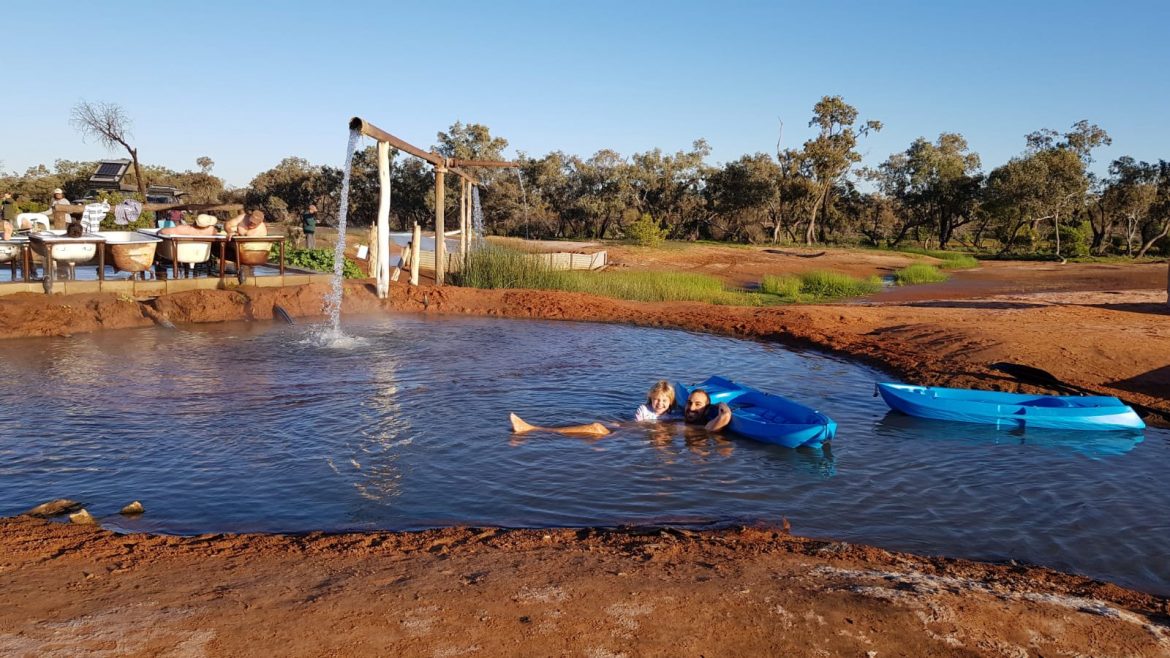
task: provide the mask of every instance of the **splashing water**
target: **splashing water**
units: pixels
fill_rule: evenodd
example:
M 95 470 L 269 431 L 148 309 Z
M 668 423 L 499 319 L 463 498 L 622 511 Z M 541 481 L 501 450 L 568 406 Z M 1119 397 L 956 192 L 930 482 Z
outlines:
M 530 239 L 529 230 L 528 207 L 522 173 L 521 169 L 515 169 L 518 178 L 524 212 L 525 235 L 525 239 Z
M 484 239 L 484 217 L 480 203 L 479 188 L 477 185 L 472 187 L 472 216 L 473 230 L 477 245 L 483 243 Z
M 345 159 L 338 217 L 338 236 L 334 254 L 334 274 L 330 292 L 326 298 L 326 311 L 331 323 L 321 334 L 323 341 L 335 342 L 345 337 L 340 328 L 340 311 L 343 294 L 343 274 L 345 258 L 347 215 L 352 163 L 357 143 L 361 132 L 351 129 Z

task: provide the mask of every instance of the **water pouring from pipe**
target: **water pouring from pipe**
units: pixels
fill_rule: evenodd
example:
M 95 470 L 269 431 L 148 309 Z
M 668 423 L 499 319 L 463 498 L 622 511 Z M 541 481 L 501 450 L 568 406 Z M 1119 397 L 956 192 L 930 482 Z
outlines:
M 331 323 L 322 336 L 325 340 L 334 340 L 345 337 L 340 328 L 340 313 L 343 296 L 343 275 L 345 260 L 346 233 L 352 163 L 357 143 L 361 135 L 360 131 L 351 128 L 348 140 L 338 212 L 338 235 L 334 253 L 334 270 L 330 293 L 326 297 L 326 312 Z

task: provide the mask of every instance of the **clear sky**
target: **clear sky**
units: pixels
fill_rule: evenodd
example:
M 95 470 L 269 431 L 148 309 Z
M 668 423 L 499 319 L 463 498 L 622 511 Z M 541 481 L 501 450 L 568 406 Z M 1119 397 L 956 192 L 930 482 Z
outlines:
M 9 2 L 0 13 L 5 43 L 0 62 L 5 80 L 0 108 L 0 169 L 21 172 L 34 164 L 124 156 L 83 138 L 69 123 L 70 108 L 80 100 L 117 102 L 133 120 L 134 142 L 143 161 L 185 171 L 205 154 L 216 162 L 213 172 L 239 187 L 289 155 L 336 166 L 344 159 L 348 118 L 357 115 L 425 149 L 453 122 L 482 123 L 509 141 L 508 157 L 519 151 L 537 157 L 556 150 L 586 156 L 607 147 L 626 155 L 659 147 L 666 151 L 686 150 L 697 137 L 710 141 L 712 165 L 759 151 L 774 153 L 781 118 L 786 146 L 797 146 L 810 136 L 811 107 L 822 95 L 841 95 L 867 119 L 881 119 L 886 129 L 862 142 L 865 164 L 876 165 L 921 135 L 933 140 L 942 132 L 961 132 L 989 170 L 1024 150 L 1024 134 L 1044 127 L 1065 130 L 1081 118 L 1099 124 L 1114 138 L 1097 156 L 1100 163 L 1127 154 L 1143 160 L 1170 159 L 1170 76 L 1165 38 L 1170 16 L 1168 2 L 995 1 L 973 2 L 643 2 L 639 0 L 426 2 L 121 1 L 63 0 L 56 2 Z

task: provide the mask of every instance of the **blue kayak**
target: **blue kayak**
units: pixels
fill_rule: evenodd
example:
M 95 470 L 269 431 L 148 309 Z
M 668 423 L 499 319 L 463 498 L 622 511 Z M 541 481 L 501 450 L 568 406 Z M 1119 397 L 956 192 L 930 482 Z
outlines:
M 837 424 L 824 414 L 780 396 L 765 393 L 718 376 L 712 376 L 702 383 L 692 386 L 676 383 L 676 398 L 680 405 L 685 405 L 685 401 L 693 390 L 702 388 L 710 397 L 712 404 L 727 403 L 732 411 L 732 419 L 727 429 L 737 434 L 759 441 L 793 448 L 801 446 L 819 446 L 835 436 Z
M 1146 425 L 1133 410 L 1115 397 L 1101 396 L 1062 396 L 1025 394 L 919 386 L 880 382 L 877 387 L 883 399 L 893 409 L 912 416 L 949 421 L 994 424 L 1001 427 L 1018 428 L 1040 428 L 1066 430 L 1142 430 Z

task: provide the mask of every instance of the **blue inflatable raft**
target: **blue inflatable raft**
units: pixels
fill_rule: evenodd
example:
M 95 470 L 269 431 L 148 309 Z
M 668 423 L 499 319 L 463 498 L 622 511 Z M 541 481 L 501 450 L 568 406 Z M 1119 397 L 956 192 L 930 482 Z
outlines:
M 919 386 L 891 383 L 878 383 L 877 388 L 884 401 L 893 409 L 909 415 L 938 420 L 991 424 L 1011 428 L 1040 428 L 1066 430 L 1142 430 L 1146 425 L 1133 410 L 1115 397 L 1099 396 L 1062 396 L 1025 394 Z
M 837 424 L 824 414 L 780 396 L 769 394 L 734 382 L 723 377 L 713 376 L 703 382 L 692 386 L 676 383 L 676 399 L 681 407 L 694 389 L 701 389 L 709 394 L 712 404 L 727 403 L 732 411 L 732 419 L 728 428 L 731 432 L 759 441 L 793 448 L 801 446 L 819 446 L 835 436 Z

